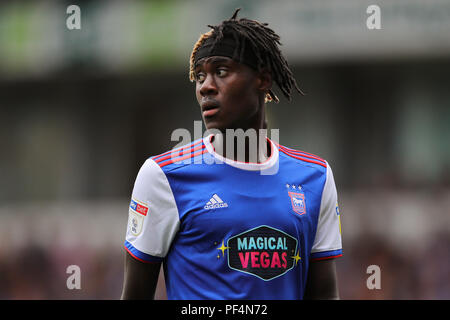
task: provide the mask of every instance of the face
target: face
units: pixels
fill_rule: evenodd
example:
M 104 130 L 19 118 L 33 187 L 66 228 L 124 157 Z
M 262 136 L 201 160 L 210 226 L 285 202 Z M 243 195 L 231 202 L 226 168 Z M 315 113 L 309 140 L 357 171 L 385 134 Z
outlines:
M 261 89 L 261 80 L 257 72 L 245 65 L 237 62 L 227 57 L 217 56 L 206 57 L 198 61 L 195 67 L 196 83 L 196 96 L 201 109 L 203 120 L 207 129 L 217 129 L 223 132 L 227 129 L 233 129 L 242 128 L 244 131 L 249 128 L 259 129 L 261 125 L 263 116 L 261 104 L 264 93 Z

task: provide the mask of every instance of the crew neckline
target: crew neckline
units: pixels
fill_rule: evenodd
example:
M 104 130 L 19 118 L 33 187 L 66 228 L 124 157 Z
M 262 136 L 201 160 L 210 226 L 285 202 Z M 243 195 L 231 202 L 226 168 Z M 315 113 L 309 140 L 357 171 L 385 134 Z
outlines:
M 270 144 L 271 152 L 270 156 L 264 161 L 260 163 L 238 161 L 226 158 L 216 152 L 213 145 L 211 141 L 215 134 L 210 134 L 202 139 L 208 152 L 214 157 L 222 162 L 234 167 L 244 170 L 253 171 L 266 170 L 272 167 L 277 163 L 279 156 L 279 151 L 276 145 L 267 136 L 266 139 Z

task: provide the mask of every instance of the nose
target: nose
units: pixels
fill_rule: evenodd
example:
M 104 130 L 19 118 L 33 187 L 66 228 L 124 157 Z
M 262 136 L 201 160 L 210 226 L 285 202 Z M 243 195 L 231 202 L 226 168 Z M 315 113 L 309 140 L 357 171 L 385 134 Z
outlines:
M 217 85 L 213 76 L 209 74 L 207 74 L 205 79 L 203 83 L 202 83 L 199 91 L 201 96 L 207 96 L 217 94 Z

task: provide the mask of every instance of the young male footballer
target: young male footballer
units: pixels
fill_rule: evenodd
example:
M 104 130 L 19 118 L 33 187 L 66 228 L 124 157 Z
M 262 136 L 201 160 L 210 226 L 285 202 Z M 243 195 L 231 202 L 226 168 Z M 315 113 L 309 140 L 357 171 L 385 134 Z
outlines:
M 283 95 L 290 100 L 293 89 L 301 93 L 279 48 L 279 36 L 264 23 L 244 18 L 237 19 L 238 9 L 231 17 L 201 36 L 195 45 L 190 59 L 190 79 L 196 83 L 196 95 L 206 128 L 217 131 L 186 145 L 147 159 L 138 173 L 132 194 L 125 244 L 126 254 L 122 299 L 153 299 L 162 262 L 168 299 L 234 299 L 339 299 L 334 259 L 342 255 L 340 224 L 336 189 L 331 168 L 326 161 L 314 155 L 283 146 L 265 136 L 258 141 L 255 153 L 250 141 L 245 141 L 245 157 L 225 146 L 230 145 L 225 133 L 227 129 L 258 130 L 265 128 L 265 105 L 267 101 L 278 100 L 272 89 L 272 84 L 276 83 Z

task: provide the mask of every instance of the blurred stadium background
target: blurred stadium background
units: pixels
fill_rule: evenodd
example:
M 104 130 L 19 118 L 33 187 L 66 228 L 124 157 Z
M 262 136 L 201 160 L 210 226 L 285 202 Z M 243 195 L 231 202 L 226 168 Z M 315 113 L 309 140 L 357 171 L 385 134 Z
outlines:
M 193 120 L 202 120 L 195 99 L 193 84 L 188 81 L 188 60 L 192 46 L 208 24 L 216 24 L 230 16 L 235 8 L 242 7 L 241 15 L 268 23 L 282 38 L 283 50 L 306 96 L 268 107 L 269 128 L 280 128 L 280 143 L 316 154 L 328 160 L 333 168 L 339 193 L 342 218 L 344 257 L 337 260 L 341 299 L 450 299 L 450 0 L 437 0 L 245 1 L 0 1 L 0 299 L 119 299 L 122 287 L 124 252 L 123 248 L 129 200 L 137 171 L 148 156 L 168 150 L 178 142 L 170 141 L 171 132 L 179 127 L 193 131 Z M 68 30 L 66 9 L 72 3 L 81 7 L 81 30 Z M 368 30 L 366 8 L 372 4 L 381 7 L 381 30 Z M 73 264 L 81 267 L 81 290 L 68 290 L 66 268 Z M 381 267 L 381 290 L 368 290 L 366 268 L 374 264 Z M 157 299 L 165 299 L 164 285 L 157 292 Z

